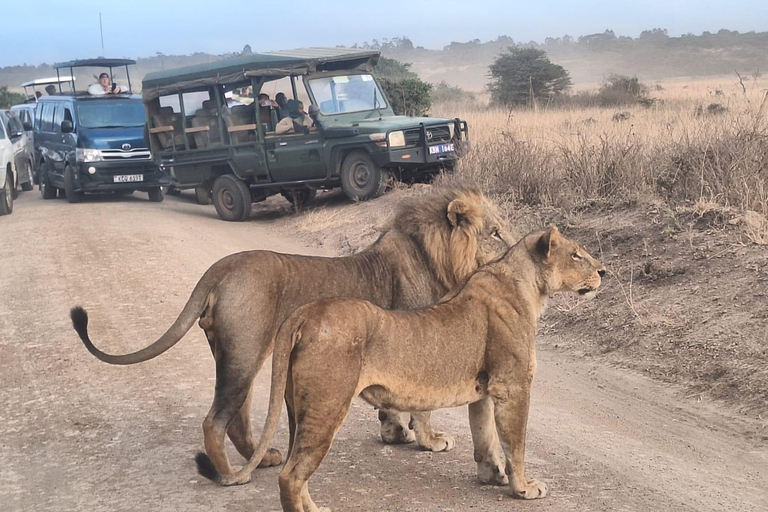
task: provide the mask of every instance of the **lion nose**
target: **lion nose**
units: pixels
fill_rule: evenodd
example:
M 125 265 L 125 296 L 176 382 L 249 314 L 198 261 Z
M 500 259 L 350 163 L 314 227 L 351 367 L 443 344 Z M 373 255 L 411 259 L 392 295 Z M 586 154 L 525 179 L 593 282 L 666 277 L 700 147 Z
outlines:
M 598 270 L 598 274 L 602 279 L 605 276 L 606 272 L 606 270 L 605 269 L 602 269 Z

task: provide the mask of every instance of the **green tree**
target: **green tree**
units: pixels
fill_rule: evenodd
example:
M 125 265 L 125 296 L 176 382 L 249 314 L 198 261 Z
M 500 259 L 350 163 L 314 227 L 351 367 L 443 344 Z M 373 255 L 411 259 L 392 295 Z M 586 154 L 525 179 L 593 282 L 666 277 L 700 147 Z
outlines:
M 4 109 L 9 108 L 14 105 L 22 103 L 26 100 L 23 94 L 17 93 L 10 91 L 7 86 L 0 86 L 0 108 Z
M 547 100 L 564 92 L 572 84 L 568 72 L 562 67 L 553 63 L 548 59 L 545 51 L 534 48 L 520 48 L 510 47 L 508 52 L 499 56 L 490 67 L 491 81 L 489 88 L 493 103 L 508 106 L 532 105 L 532 100 Z
M 431 106 L 432 101 L 431 96 L 432 86 L 420 79 L 416 73 L 410 70 L 411 63 L 405 63 L 392 59 L 381 57 L 374 71 L 395 113 L 399 115 L 405 115 L 422 116 L 427 114 Z

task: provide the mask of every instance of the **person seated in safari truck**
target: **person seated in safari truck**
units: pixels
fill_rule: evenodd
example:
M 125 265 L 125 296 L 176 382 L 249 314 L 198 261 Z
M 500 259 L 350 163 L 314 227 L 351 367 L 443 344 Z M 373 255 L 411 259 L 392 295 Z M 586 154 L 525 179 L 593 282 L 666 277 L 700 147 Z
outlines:
M 309 115 L 305 114 L 303 102 L 295 100 L 288 100 L 288 106 L 289 110 L 288 117 L 283 118 L 277 125 L 275 129 L 275 135 L 281 135 L 299 133 L 308 133 L 313 126 L 313 122 Z

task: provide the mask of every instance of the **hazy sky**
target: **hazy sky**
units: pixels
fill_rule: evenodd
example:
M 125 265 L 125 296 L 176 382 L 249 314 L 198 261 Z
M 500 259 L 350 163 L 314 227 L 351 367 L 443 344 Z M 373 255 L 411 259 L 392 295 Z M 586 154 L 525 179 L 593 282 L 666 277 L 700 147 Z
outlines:
M 408 36 L 416 46 L 439 49 L 453 41 L 490 40 L 504 34 L 523 42 L 568 34 L 574 37 L 611 29 L 618 35 L 637 37 L 642 30 L 665 27 L 673 37 L 684 33 L 714 32 L 722 28 L 743 32 L 768 30 L 768 0 L 716 1 L 651 0 L 626 2 L 618 0 L 530 0 L 523 2 L 504 0 L 424 1 L 412 0 L 333 0 L 219 1 L 116 0 L 102 1 L 2 0 L 0 40 L 0 66 L 59 62 L 102 55 L 99 28 L 99 11 L 102 15 L 104 34 L 104 55 L 110 57 L 145 57 L 160 52 L 167 54 L 186 54 L 194 52 L 221 53 L 240 50 L 249 43 L 254 52 L 313 46 L 351 45 L 374 39 Z

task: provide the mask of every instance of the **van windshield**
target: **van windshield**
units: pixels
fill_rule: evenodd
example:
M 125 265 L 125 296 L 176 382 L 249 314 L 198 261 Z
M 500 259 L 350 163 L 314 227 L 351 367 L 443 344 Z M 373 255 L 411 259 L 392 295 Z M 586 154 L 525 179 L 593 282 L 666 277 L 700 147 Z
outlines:
M 107 100 L 105 101 L 91 101 L 79 103 L 77 107 L 78 122 L 81 127 L 90 128 L 133 127 L 142 127 L 145 123 L 145 115 L 142 102 L 138 100 Z
M 310 79 L 308 83 L 315 99 L 319 103 L 321 114 L 351 113 L 386 108 L 387 104 L 382 93 L 372 75 L 368 74 L 348 75 Z

